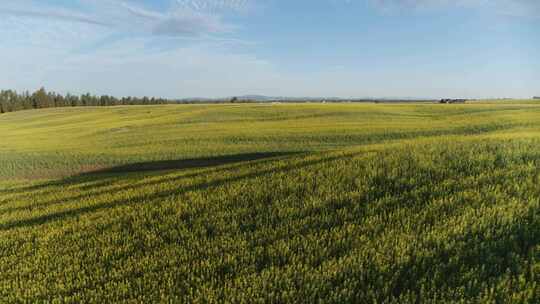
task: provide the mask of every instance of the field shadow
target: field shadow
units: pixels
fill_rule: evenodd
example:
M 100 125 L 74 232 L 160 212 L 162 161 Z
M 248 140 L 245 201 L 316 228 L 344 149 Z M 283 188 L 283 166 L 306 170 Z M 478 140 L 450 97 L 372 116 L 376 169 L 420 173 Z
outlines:
M 20 187 L 13 189 L 0 190 L 0 193 L 11 194 L 23 193 L 30 191 L 38 191 L 50 187 L 63 187 L 80 183 L 92 183 L 84 187 L 88 188 L 97 187 L 111 183 L 121 175 L 140 172 L 141 173 L 159 173 L 162 171 L 172 171 L 190 169 L 208 168 L 274 158 L 292 155 L 302 153 L 300 152 L 260 152 L 256 153 L 247 153 L 200 158 L 152 161 L 127 164 L 87 171 L 61 179 L 33 185 Z M 58 189 L 54 189 L 50 191 L 55 191 Z
M 174 160 L 152 161 L 121 165 L 92 171 L 81 174 L 81 176 L 90 176 L 98 174 L 113 174 L 137 172 L 160 171 L 176 170 L 202 168 L 215 167 L 224 165 L 270 158 L 281 156 L 289 155 L 292 153 L 276 152 L 268 152 L 266 153 L 251 153 L 231 155 L 213 157 L 190 159 Z
M 132 198 L 128 200 L 122 198 L 68 210 L 60 211 L 35 217 L 0 224 L 0 231 L 7 231 L 17 228 L 26 228 L 44 224 L 54 221 L 61 220 L 75 216 L 79 216 L 87 213 L 100 211 L 123 206 L 146 203 L 152 201 L 158 201 L 172 195 L 194 191 L 204 191 L 208 189 L 225 185 L 229 183 L 265 176 L 271 174 L 286 173 L 308 167 L 341 159 L 344 157 L 353 157 L 361 153 L 352 153 L 347 155 L 333 156 L 299 161 L 299 162 L 286 164 L 271 168 L 254 171 L 233 176 L 225 177 L 188 186 L 155 192 L 148 195 L 143 195 Z M 127 190 L 135 186 L 128 186 L 120 189 L 115 189 L 114 192 Z M 276 153 L 263 157 L 260 154 L 258 159 L 275 157 Z M 66 201 L 64 200 L 54 202 L 50 202 L 46 205 L 58 204 Z M 276 155 L 290 155 L 299 153 L 280 153 Z M 167 180 L 170 182 L 183 177 L 175 177 Z

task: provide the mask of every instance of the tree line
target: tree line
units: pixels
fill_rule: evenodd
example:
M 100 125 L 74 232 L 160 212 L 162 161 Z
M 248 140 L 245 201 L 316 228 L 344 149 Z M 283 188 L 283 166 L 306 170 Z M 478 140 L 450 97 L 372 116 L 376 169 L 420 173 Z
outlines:
M 152 105 L 163 104 L 180 103 L 178 101 L 160 98 L 138 97 L 125 97 L 119 98 L 107 95 L 97 96 L 89 94 L 77 95 L 68 94 L 64 95 L 52 92 L 48 92 L 42 88 L 33 93 L 25 92 L 21 93 L 11 90 L 4 90 L 0 91 L 0 114 L 22 110 L 61 107 L 96 106 L 136 105 Z

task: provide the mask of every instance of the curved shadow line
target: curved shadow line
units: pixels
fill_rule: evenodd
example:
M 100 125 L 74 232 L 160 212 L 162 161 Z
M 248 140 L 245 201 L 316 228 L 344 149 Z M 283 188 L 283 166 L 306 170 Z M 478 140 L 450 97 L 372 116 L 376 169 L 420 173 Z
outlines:
M 131 184 L 127 186 L 123 186 L 108 188 L 100 191 L 96 191 L 49 201 L 43 202 L 36 205 L 27 205 L 0 209 L 0 216 L 6 214 L 24 210 L 31 211 L 35 209 L 41 209 L 55 205 L 65 203 L 71 200 L 77 200 L 96 195 L 103 195 L 109 193 L 134 189 L 138 187 L 143 187 L 155 185 L 162 183 L 177 181 L 184 179 L 193 178 L 205 174 L 231 171 L 247 164 L 245 163 L 260 164 L 277 160 L 283 159 L 283 157 L 300 154 L 300 152 L 297 153 L 279 153 L 278 156 L 272 156 L 269 158 L 249 159 L 242 163 L 234 165 L 230 167 L 214 169 L 185 175 L 159 179 L 149 182 Z M 110 185 L 112 181 L 108 181 L 97 183 L 99 185 Z M 84 186 L 86 188 L 91 188 L 95 186 L 95 184 Z M 84 190 L 83 187 L 79 187 L 78 190 Z M 84 175 L 90 176 L 90 174 L 85 173 Z M 94 173 L 95 176 L 100 173 Z M 54 193 L 54 190 L 49 191 Z
M 193 191 L 200 191 L 238 181 L 255 178 L 275 173 L 284 173 L 315 165 L 341 159 L 344 157 L 353 157 L 364 152 L 358 152 L 314 160 L 306 161 L 300 163 L 279 168 L 274 168 L 246 174 L 230 178 L 226 178 L 216 181 L 203 183 L 183 188 L 158 192 L 151 195 L 145 195 L 136 197 L 129 200 L 120 199 L 85 207 L 63 211 L 23 220 L 5 223 L 0 225 L 0 231 L 8 231 L 17 228 L 30 227 L 40 225 L 74 216 L 78 216 L 86 213 L 110 209 L 115 207 L 131 205 L 138 203 L 142 203 L 146 200 L 153 200 L 162 199 L 171 195 Z
M 142 162 L 130 164 L 126 164 L 82 173 L 55 181 L 51 181 L 40 184 L 12 189 L 0 190 L 0 192 L 5 194 L 20 193 L 28 191 L 36 191 L 44 188 L 58 186 L 66 186 L 66 184 L 71 184 L 83 181 L 94 181 L 100 178 L 99 174 L 106 174 L 115 175 L 125 173 L 176 170 L 215 167 L 223 165 L 244 162 L 302 153 L 304 152 L 257 152 L 255 153 L 248 153 L 201 158 Z

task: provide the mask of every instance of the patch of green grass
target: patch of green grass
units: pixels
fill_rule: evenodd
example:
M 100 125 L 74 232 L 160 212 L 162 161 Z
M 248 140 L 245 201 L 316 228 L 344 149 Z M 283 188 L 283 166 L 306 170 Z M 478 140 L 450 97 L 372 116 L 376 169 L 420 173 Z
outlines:
M 0 177 L 0 299 L 6 303 L 29 302 L 171 302 L 236 303 L 273 302 L 337 303 L 500 302 L 539 303 L 540 295 L 540 106 L 515 104 L 475 105 L 343 105 L 311 105 L 167 106 L 57 109 L 18 112 L 0 116 Z

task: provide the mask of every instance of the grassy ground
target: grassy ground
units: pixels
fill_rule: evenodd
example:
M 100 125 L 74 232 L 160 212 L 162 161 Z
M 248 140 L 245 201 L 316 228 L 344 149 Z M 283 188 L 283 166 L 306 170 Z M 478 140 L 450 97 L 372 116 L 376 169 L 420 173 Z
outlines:
M 540 294 L 540 104 L 498 103 L 466 105 L 243 105 L 76 108 L 16 112 L 0 116 L 0 298 L 5 302 L 198 302 L 209 303 L 297 302 L 360 303 L 371 302 L 400 303 L 437 302 L 539 303 Z

